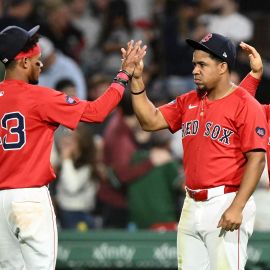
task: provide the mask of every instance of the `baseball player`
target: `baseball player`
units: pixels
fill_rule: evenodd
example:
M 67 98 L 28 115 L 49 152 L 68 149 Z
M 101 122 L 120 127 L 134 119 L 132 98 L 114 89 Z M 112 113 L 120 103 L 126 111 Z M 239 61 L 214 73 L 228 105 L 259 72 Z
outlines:
M 240 45 L 242 49 L 246 51 L 250 58 L 250 64 L 256 66 L 255 69 L 260 70 L 260 73 L 264 72 L 263 71 L 263 66 L 261 58 L 259 54 L 254 47 L 251 46 L 243 42 L 242 41 Z M 268 104 L 267 104 L 262 105 L 262 106 L 264 110 L 266 118 L 267 118 L 268 126 L 268 133 L 270 129 L 270 105 Z M 268 147 L 267 151 L 267 162 L 268 174 L 270 180 L 270 151 L 269 147 Z M 247 87 L 246 90 L 248 90 L 252 96 L 255 96 L 257 88 L 258 87 Z M 268 142 L 268 146 L 269 146 L 270 144 L 270 138 L 269 136 Z
M 182 128 L 182 140 L 184 152 L 183 161 L 186 180 L 186 196 L 179 223 L 177 240 L 178 252 L 178 268 L 184 270 L 218 270 L 229 269 L 234 270 L 244 269 L 247 258 L 247 245 L 248 239 L 252 233 L 255 214 L 255 206 L 252 194 L 259 180 L 265 164 L 265 153 L 267 145 L 267 123 L 261 106 L 246 90 L 231 83 L 230 78 L 230 71 L 234 65 L 236 52 L 235 47 L 229 39 L 219 34 L 210 33 L 199 42 L 188 39 L 187 42 L 194 50 L 192 62 L 194 66 L 193 73 L 194 81 L 198 88 L 178 97 L 173 101 L 158 108 L 147 98 L 142 77 L 143 62 L 136 66 L 131 85 L 131 92 L 134 109 L 140 123 L 144 130 L 152 131 L 167 128 L 174 132 Z M 131 48 L 127 52 L 122 48 L 123 54 L 127 53 Z M 252 80 L 251 75 L 247 79 Z
M 41 269 L 55 269 L 57 250 L 57 232 L 55 216 L 47 186 L 55 177 L 50 161 L 50 157 L 54 132 L 60 124 L 72 129 L 76 128 L 79 122 L 102 122 L 107 115 L 117 106 L 134 69 L 136 63 L 144 57 L 146 46 L 139 50 L 141 41 L 137 42 L 126 58 L 122 63 L 122 69 L 114 79 L 114 81 L 103 95 L 93 102 L 89 102 L 70 97 L 58 91 L 36 85 L 42 68 L 41 55 L 37 34 L 39 25 L 28 31 L 15 26 L 9 26 L 0 33 L 0 59 L 5 66 L 6 72 L 5 80 L 0 85 L 0 162 L 1 166 L 0 185 L 0 268 L 9 270 L 20 269 L 34 270 Z

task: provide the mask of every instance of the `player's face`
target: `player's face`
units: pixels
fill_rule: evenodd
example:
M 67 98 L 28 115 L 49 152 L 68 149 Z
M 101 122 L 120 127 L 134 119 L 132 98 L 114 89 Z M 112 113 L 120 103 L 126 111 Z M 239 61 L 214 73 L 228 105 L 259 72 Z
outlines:
M 208 53 L 200 50 L 195 50 L 193 54 L 193 58 L 192 63 L 193 61 L 194 68 L 192 73 L 194 77 L 194 81 L 197 86 L 197 88 L 198 92 L 202 93 L 207 91 L 211 91 L 216 86 L 218 81 L 220 77 L 219 66 L 222 64 L 214 59 L 212 59 Z
M 32 84 L 38 84 L 39 76 L 41 72 L 41 67 L 42 69 L 43 65 L 40 59 L 40 56 L 42 55 L 38 55 L 31 58 L 29 58 L 30 62 L 29 77 L 29 83 Z

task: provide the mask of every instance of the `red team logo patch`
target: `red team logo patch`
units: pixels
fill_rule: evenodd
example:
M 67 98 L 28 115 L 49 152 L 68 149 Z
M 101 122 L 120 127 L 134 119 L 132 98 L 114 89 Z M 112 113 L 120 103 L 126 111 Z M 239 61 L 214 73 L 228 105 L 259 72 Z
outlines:
M 265 134 L 265 129 L 264 128 L 256 127 L 256 133 L 261 137 L 263 137 Z
M 205 42 L 209 41 L 212 37 L 212 33 L 208 33 L 201 41 L 201 42 Z

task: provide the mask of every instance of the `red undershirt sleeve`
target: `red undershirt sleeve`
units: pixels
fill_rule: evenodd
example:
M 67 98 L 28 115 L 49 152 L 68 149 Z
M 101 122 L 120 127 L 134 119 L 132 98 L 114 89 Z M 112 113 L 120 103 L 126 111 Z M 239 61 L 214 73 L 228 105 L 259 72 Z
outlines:
M 240 82 L 239 86 L 245 89 L 253 96 L 255 96 L 256 92 L 257 89 L 260 82 L 261 81 L 255 78 L 249 73 L 248 73 L 246 77 Z
M 268 121 L 269 121 L 270 109 L 270 105 L 263 104 L 262 106 L 264 110 L 267 120 Z
M 84 122 L 95 122 L 99 123 L 103 122 L 113 109 L 117 106 L 121 99 L 123 95 L 124 91 L 125 88 L 121 85 L 117 83 L 112 83 L 108 89 L 106 90 L 104 94 L 94 101 L 88 101 L 83 113 L 81 117 L 81 121 Z

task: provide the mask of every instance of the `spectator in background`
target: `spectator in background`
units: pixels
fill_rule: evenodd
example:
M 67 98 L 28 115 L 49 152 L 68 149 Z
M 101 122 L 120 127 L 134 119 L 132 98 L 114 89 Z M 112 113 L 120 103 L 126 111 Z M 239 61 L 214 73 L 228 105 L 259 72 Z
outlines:
M 201 37 L 196 36 L 198 40 L 199 39 L 206 35 L 209 32 L 213 32 L 221 34 L 226 36 L 236 43 L 242 41 L 249 41 L 253 38 L 253 34 L 254 26 L 252 21 L 247 17 L 239 12 L 239 6 L 236 0 L 223 0 L 221 1 L 208 1 L 209 7 L 209 12 L 206 14 L 202 14 L 198 19 L 199 24 L 205 26 L 205 31 L 201 33 Z
M 94 16 L 93 12 L 90 8 L 89 1 L 87 0 L 69 0 L 69 6 L 71 13 L 71 20 L 73 25 L 82 31 L 85 41 L 85 45 L 81 55 L 80 63 L 86 74 L 90 68 L 90 70 L 95 70 L 95 66 L 97 61 L 99 61 L 100 54 L 98 54 L 97 49 L 97 43 L 101 28 L 101 20 L 98 16 Z
M 144 58 L 144 62 L 148 67 L 152 69 L 152 64 L 154 56 L 152 50 L 152 41 L 155 40 L 155 27 L 152 20 L 152 13 L 154 4 L 154 0 L 135 0 L 137 1 L 129 0 L 125 0 L 128 6 L 129 14 L 129 19 L 132 26 L 132 39 L 138 40 L 142 39 L 148 47 L 148 51 L 146 57 Z
M 101 66 L 101 71 L 111 75 L 119 65 L 119 52 L 122 47 L 125 47 L 125 44 L 131 39 L 132 35 L 132 27 L 129 19 L 129 15 L 127 3 L 123 0 L 111 0 L 108 4 L 106 11 L 104 15 L 104 20 L 102 25 L 101 34 L 99 40 L 98 45 L 101 49 L 103 54 L 103 60 Z
M 55 88 L 57 90 L 63 92 L 67 95 L 73 97 L 77 96 L 78 93 L 77 92 L 76 86 L 74 82 L 68 78 L 64 78 L 62 79 L 56 83 Z
M 151 11 L 153 7 L 154 3 L 154 0 L 146 0 L 148 1 L 142 0 L 135 0 L 137 1 L 131 0 L 126 0 L 127 3 L 129 7 L 130 19 L 131 23 L 136 26 L 136 25 L 147 24 L 151 23 Z
M 93 75 L 88 77 L 87 80 L 88 87 L 87 98 L 89 101 L 97 99 L 98 97 L 102 95 L 107 88 L 110 83 L 112 77 L 105 74 L 97 73 Z M 99 140 L 103 141 L 102 137 L 104 129 L 107 125 L 111 116 L 110 114 L 105 120 L 103 123 L 97 124 L 93 124 L 93 130 L 94 134 L 100 136 Z
M 33 0 L 11 0 L 7 1 L 3 1 L 3 13 L 0 19 L 0 31 L 10 25 L 15 25 L 25 29 L 28 30 L 33 26 L 29 19 L 29 17 L 33 9 Z
M 50 159 L 52 165 L 56 174 L 57 179 L 58 177 L 59 171 L 61 167 L 61 162 L 60 147 L 59 145 L 62 137 L 68 135 L 66 134 L 70 134 L 70 130 L 66 127 L 60 124 L 54 134 L 54 142 L 52 148 Z M 77 96 L 77 91 L 75 85 L 71 80 L 65 78 L 61 80 L 55 85 L 55 90 L 65 93 L 67 95 L 72 97 Z M 55 197 L 56 197 L 56 187 L 57 181 L 54 181 L 49 185 L 49 189 L 52 200 L 56 210 L 57 210 L 57 205 Z
M 94 17 L 100 21 L 102 21 L 104 18 L 104 16 L 108 7 L 110 0 L 90 0 L 89 2 L 90 8 L 92 12 Z
M 99 73 L 97 73 L 93 75 L 88 77 L 87 84 L 88 82 L 87 100 L 94 100 L 103 94 L 111 80 L 111 77 L 105 74 Z
M 173 159 L 170 149 L 171 133 L 165 129 L 151 134 L 151 138 L 149 136 L 150 148 L 148 151 L 144 149 L 140 149 L 133 155 L 132 164 L 135 164 L 149 158 L 150 156 L 157 155 L 168 155 L 168 161 L 165 163 L 154 167 L 147 173 L 137 178 L 133 182 L 128 185 L 128 196 L 129 221 L 135 223 L 138 228 L 160 228 L 161 226 L 167 228 L 172 228 L 176 229 L 178 218 L 177 211 L 179 212 L 177 205 L 177 200 L 178 192 L 180 189 L 180 183 L 178 175 L 178 164 Z
M 72 22 L 78 29 L 82 30 L 83 34 L 85 38 L 85 49 L 89 50 L 95 46 L 99 35 L 100 29 L 100 20 L 91 15 L 92 11 L 90 9 L 88 0 L 70 0 L 69 2 L 69 6 L 71 14 L 71 18 Z
M 190 89 L 194 88 L 193 76 L 191 74 L 193 67 L 189 60 L 192 58 L 192 51 L 185 41 L 185 39 L 193 33 L 197 14 L 197 0 L 185 0 L 180 2 L 176 0 L 172 1 L 168 0 L 165 3 L 165 17 L 162 26 L 162 33 L 164 61 L 164 74 L 166 77 L 165 82 L 165 86 L 170 95 L 170 99 L 174 99 L 178 95 L 186 92 Z M 182 88 L 181 92 L 178 91 Z
M 167 161 L 169 157 L 165 154 L 156 156 L 155 155 L 145 159 L 135 164 L 131 163 L 132 156 L 138 149 L 135 136 L 136 131 L 140 128 L 132 109 L 130 97 L 126 93 L 115 112 L 109 121 L 104 133 L 104 163 L 108 168 L 107 181 L 100 182 L 100 188 L 98 193 L 98 197 L 100 205 L 101 214 L 104 219 L 104 227 L 119 228 L 126 228 L 128 221 L 127 199 L 126 195 L 127 187 L 130 183 L 139 177 L 144 175 L 152 169 L 154 165 L 162 164 Z
M 56 90 L 64 93 L 68 96 L 72 97 L 76 97 L 78 92 L 76 86 L 73 81 L 67 78 L 63 78 L 57 82 L 54 88 Z M 57 152 L 56 157 L 58 156 L 59 158 L 59 152 L 60 148 L 59 146 L 61 139 L 61 137 L 67 134 L 69 134 L 69 129 L 64 126 L 60 125 L 54 134 L 54 148 Z M 57 166 L 55 167 L 59 167 L 59 161 L 54 163 Z
M 48 38 L 52 41 L 56 48 L 63 52 L 66 55 L 72 58 L 77 62 L 80 63 L 82 51 L 83 51 L 85 43 L 84 37 L 82 31 L 73 25 L 71 15 L 70 9 L 67 3 L 63 0 L 46 0 L 44 3 L 44 16 L 46 20 L 41 22 L 41 28 L 40 33 Z
M 69 78 L 75 84 L 77 91 L 77 96 L 81 99 L 86 99 L 86 83 L 83 72 L 75 61 L 71 58 L 65 55 L 60 51 L 55 48 L 53 43 L 49 39 L 45 37 L 41 37 L 39 41 L 42 50 L 42 54 L 41 58 L 43 63 L 43 66 L 39 81 L 39 84 L 48 87 L 55 88 L 57 82 L 63 79 Z
M 61 159 L 61 168 L 58 176 L 58 180 L 56 190 L 56 197 L 61 227 L 64 229 L 77 229 L 81 222 L 87 225 L 88 228 L 93 228 L 95 225 L 94 218 L 91 214 L 95 207 L 96 198 L 96 194 L 98 186 L 98 181 L 96 163 L 96 152 L 93 135 L 90 129 L 86 124 L 80 123 L 76 130 L 68 132 L 60 138 L 60 143 L 59 143 Z

